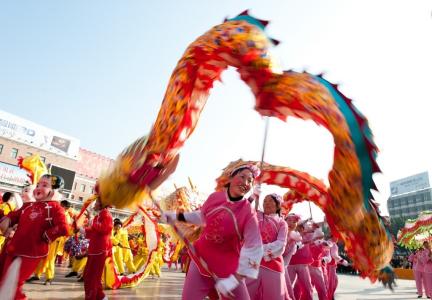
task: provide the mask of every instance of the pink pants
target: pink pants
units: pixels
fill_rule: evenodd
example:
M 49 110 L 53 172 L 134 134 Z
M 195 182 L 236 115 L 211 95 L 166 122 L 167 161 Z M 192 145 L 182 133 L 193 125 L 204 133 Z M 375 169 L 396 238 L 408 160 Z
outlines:
M 418 295 L 421 296 L 423 295 L 423 272 L 415 270 L 413 270 L 416 286 Z M 426 288 L 425 286 L 425 290 L 426 292 Z
M 260 267 L 259 274 L 257 279 L 247 279 L 246 282 L 247 288 L 251 299 L 256 300 L 265 300 L 269 299 L 280 300 L 284 300 L 286 291 L 285 286 L 285 280 L 283 272 L 277 272 L 264 267 Z
M 315 267 L 309 266 L 309 270 L 312 284 L 315 288 L 318 294 L 319 300 L 327 300 L 328 298 L 327 289 L 324 280 L 323 273 L 321 267 Z
M 431 297 L 432 295 L 432 273 L 430 273 L 422 272 L 423 284 L 425 288 L 425 293 L 427 297 Z
M 288 267 L 286 265 L 284 275 L 285 279 L 286 289 L 286 295 L 285 300 L 296 300 L 295 298 L 293 289 L 292 284 L 288 271 Z
M 182 298 L 184 300 L 201 300 L 205 298 L 213 289 L 214 291 L 215 282 L 212 278 L 201 275 L 195 263 L 196 262 L 191 261 L 190 265 L 185 281 L 183 289 Z M 234 299 L 245 300 L 250 300 L 250 298 L 244 281 L 241 281 L 238 287 L 233 291 Z M 228 299 L 226 298 L 222 297 L 222 299 Z
M 310 276 L 309 272 L 308 265 L 288 265 L 288 272 L 291 280 L 294 284 L 294 293 L 295 299 L 300 300 L 313 300 L 313 293 Z
M 327 290 L 328 292 L 328 274 L 327 267 L 326 265 L 322 265 L 321 269 L 323 274 L 324 282 Z
M 333 300 L 338 283 L 338 278 L 336 272 L 337 265 L 327 265 L 328 287 L 327 285 L 328 294 L 328 298 Z

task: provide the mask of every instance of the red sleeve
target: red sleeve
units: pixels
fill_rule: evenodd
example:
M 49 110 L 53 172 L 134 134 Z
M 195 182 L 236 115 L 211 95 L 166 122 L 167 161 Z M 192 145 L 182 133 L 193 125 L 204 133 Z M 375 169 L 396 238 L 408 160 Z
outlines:
M 16 224 L 18 224 L 22 211 L 22 209 L 20 209 L 12 211 L 7 215 L 5 217 L 10 219 L 11 221 L 10 226 L 12 226 Z
M 107 209 L 103 209 L 99 214 L 97 222 L 95 219 L 90 229 L 91 232 L 102 234 L 111 234 L 111 233 L 113 226 L 112 216 L 111 215 Z
M 44 233 L 49 240 L 49 241 L 53 241 L 57 238 L 61 236 L 65 236 L 68 235 L 69 227 L 66 221 L 65 213 L 63 208 L 58 204 L 56 203 L 57 204 L 52 204 L 52 208 L 51 212 L 52 216 L 52 221 L 53 226 L 48 229 Z

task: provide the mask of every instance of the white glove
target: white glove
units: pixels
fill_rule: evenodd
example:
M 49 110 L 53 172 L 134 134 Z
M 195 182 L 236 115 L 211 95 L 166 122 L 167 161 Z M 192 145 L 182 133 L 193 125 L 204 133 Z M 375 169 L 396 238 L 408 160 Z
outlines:
M 258 201 L 261 193 L 261 186 L 260 184 L 256 184 L 254 187 L 252 194 L 250 197 L 250 202 L 257 201 Z
M 291 231 L 289 234 L 289 238 L 295 241 L 296 242 L 300 242 L 302 239 L 302 237 L 300 233 L 296 231 Z
M 345 260 L 344 260 L 340 263 L 344 266 L 348 266 L 350 264 Z
M 272 260 L 273 257 L 272 254 L 271 250 L 267 250 L 263 257 L 264 261 L 268 262 Z
M 322 259 L 324 263 L 330 263 L 332 259 L 330 256 L 324 256 Z
M 160 218 L 159 221 L 160 223 L 171 224 L 175 222 L 177 218 L 177 213 L 172 211 L 166 211 L 162 213 Z
M 225 297 L 232 297 L 235 295 L 231 292 L 239 285 L 239 282 L 234 275 L 230 275 L 228 278 L 224 278 L 217 281 L 215 287 L 218 292 Z
M 301 242 L 296 242 L 297 250 L 298 250 L 304 247 L 304 244 Z

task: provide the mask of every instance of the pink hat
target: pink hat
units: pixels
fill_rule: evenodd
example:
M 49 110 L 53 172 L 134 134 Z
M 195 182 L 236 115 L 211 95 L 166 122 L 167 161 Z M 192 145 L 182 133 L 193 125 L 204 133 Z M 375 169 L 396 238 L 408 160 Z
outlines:
M 291 213 L 287 215 L 285 219 L 288 220 L 297 222 L 302 218 L 298 215 L 293 213 Z
M 275 193 L 270 194 L 267 196 L 270 196 L 276 201 L 280 204 L 282 203 L 282 197 L 279 195 Z
M 242 169 L 247 169 L 251 171 L 254 178 L 257 178 L 260 174 L 261 173 L 259 168 L 256 165 L 252 164 L 243 164 L 245 165 L 241 165 L 232 170 L 230 174 L 230 177 L 232 177 L 235 172 Z

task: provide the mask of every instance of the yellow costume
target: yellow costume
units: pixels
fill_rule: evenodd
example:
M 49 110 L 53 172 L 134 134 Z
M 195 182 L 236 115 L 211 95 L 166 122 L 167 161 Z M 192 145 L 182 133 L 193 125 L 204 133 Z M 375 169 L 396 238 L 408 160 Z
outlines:
M 125 273 L 124 264 L 126 264 L 129 272 L 132 273 L 136 272 L 136 268 L 133 261 L 133 257 L 130 247 L 129 249 L 128 234 L 127 229 L 121 228 L 118 231 L 113 230 L 112 234 L 113 254 L 115 264 L 118 271 L 121 274 Z
M 152 260 L 150 263 L 152 267 L 151 267 L 150 271 L 150 275 L 156 275 L 159 277 L 161 277 L 161 268 L 164 263 L 163 257 L 165 249 L 165 243 L 161 240 L 160 239 L 157 250 L 153 255 Z
M 5 216 L 11 212 L 11 211 L 15 210 L 15 205 L 13 203 L 5 202 L 0 204 L 0 210 L 3 210 L 4 217 Z M 5 237 L 4 236 L 0 236 L 0 252 L 2 248 L 5 241 Z
M 53 280 L 55 273 L 55 261 L 58 251 L 59 246 L 61 242 L 62 237 L 60 237 L 55 240 L 49 244 L 48 254 L 45 258 L 40 261 L 34 273 L 36 277 L 41 278 L 42 273 L 45 273 L 46 281 L 50 282 L 51 281 Z
M 134 266 L 135 264 L 137 270 L 140 270 L 141 268 L 147 261 L 149 253 L 149 251 L 147 247 L 143 237 L 141 237 L 137 239 L 138 249 L 137 253 L 134 258 Z
M 75 257 L 73 258 L 72 267 L 72 272 L 81 273 L 84 269 L 85 266 L 87 262 L 87 256 L 80 258 Z

